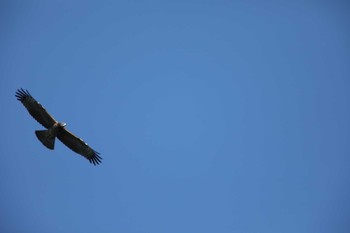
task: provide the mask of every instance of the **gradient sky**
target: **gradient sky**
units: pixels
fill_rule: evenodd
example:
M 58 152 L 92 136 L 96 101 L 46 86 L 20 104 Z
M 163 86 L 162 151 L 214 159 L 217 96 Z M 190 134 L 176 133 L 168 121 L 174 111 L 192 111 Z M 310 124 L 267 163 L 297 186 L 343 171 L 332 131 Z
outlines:
M 0 232 L 60 233 L 65 232 L 86 233 L 95 232 L 152 233 L 335 233 L 350 232 L 350 142 L 350 90 L 350 4 L 345 1 L 197 1 L 126 1 L 0 1 L 0 20 L 1 127 L 0 212 Z M 96 167 L 57 141 L 55 151 L 47 150 L 35 137 L 34 131 L 42 128 L 16 99 L 14 95 L 17 88 L 26 88 L 59 121 L 66 121 L 68 129 L 83 139 L 103 156 L 103 163 Z

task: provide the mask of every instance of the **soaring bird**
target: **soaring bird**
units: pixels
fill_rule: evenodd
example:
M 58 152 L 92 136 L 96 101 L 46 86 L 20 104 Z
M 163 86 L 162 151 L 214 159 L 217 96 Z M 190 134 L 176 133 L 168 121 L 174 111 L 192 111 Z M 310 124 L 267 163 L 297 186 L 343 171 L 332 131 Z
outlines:
M 65 128 L 66 123 L 56 121 L 39 102 L 34 99 L 28 91 L 21 88 L 16 91 L 16 97 L 26 108 L 32 117 L 37 120 L 40 124 L 46 128 L 46 130 L 39 130 L 35 131 L 37 138 L 41 141 L 43 145 L 52 150 L 54 149 L 55 141 L 56 137 L 64 144 L 72 150 L 77 153 L 83 156 L 95 165 L 101 163 L 102 158 L 100 157 L 98 152 L 94 150 L 86 143 L 81 139 L 70 132 Z

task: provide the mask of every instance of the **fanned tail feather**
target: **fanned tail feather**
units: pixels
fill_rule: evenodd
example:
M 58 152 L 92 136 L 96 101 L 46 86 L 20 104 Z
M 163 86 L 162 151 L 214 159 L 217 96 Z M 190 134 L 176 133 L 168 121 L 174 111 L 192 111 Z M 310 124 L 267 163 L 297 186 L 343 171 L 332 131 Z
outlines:
M 50 130 L 36 130 L 35 133 L 37 137 L 42 143 L 44 145 L 48 148 L 52 150 L 54 149 L 55 140 L 55 136 L 52 136 L 49 131 Z

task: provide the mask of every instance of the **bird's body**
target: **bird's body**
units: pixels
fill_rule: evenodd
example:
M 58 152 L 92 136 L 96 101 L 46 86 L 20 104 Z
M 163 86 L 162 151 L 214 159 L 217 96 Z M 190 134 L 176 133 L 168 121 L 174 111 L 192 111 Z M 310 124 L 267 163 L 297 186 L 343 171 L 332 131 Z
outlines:
M 64 144 L 72 150 L 88 159 L 88 160 L 95 165 L 101 163 L 102 158 L 98 155 L 100 154 L 94 150 L 90 147 L 81 139 L 77 137 L 65 128 L 66 123 L 56 121 L 46 110 L 40 103 L 33 98 L 27 90 L 19 89 L 16 93 L 17 98 L 27 109 L 30 114 L 35 119 L 47 129 L 34 131 L 39 140 L 48 148 L 52 150 L 54 149 L 55 141 L 56 137 Z
M 35 133 L 39 140 L 48 148 L 53 150 L 54 149 L 55 139 L 61 132 L 64 128 L 66 124 L 65 123 L 61 123 L 57 122 L 55 124 L 46 130 L 39 130 L 35 131 Z

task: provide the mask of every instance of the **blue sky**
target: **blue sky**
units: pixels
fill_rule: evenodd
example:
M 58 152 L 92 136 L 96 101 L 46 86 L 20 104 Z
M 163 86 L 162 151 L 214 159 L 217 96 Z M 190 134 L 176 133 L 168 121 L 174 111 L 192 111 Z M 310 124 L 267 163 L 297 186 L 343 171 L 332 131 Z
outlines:
M 169 233 L 202 232 L 239 233 L 284 232 L 288 233 L 331 232 L 349 232 L 350 202 L 349 84 L 350 66 L 349 2 L 343 1 L 190 1 L 1 1 L 0 6 L 0 56 L 2 124 L 0 186 L 0 232 L 82 232 Z M 26 88 L 57 120 L 66 122 L 68 129 L 83 139 L 103 156 L 103 163 L 96 167 L 57 141 L 55 151 L 47 150 L 35 137 L 34 131 L 42 128 L 13 96 L 17 88 Z

